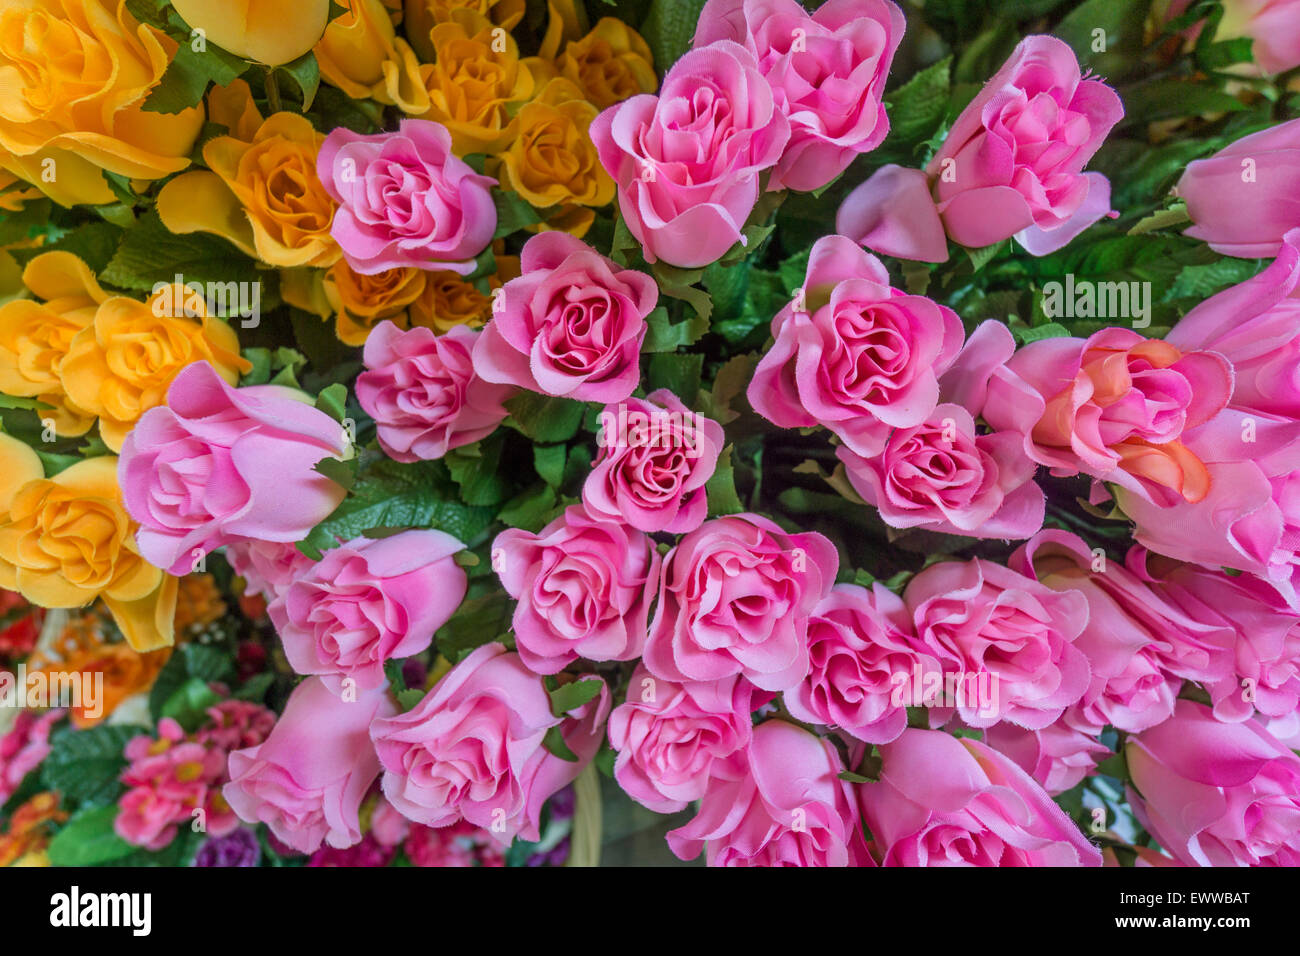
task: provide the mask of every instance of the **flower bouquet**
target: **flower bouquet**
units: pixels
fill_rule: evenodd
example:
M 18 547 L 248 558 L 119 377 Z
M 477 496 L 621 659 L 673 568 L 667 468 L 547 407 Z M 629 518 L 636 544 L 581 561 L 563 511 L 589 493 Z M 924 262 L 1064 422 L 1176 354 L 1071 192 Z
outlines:
M 719 866 L 1257 866 L 1300 862 L 1300 186 L 1300 5 L 1229 0 L 824 0 L 24 0 L 0 5 L 0 750 L 0 864 L 75 866 L 585 866 L 696 860 Z

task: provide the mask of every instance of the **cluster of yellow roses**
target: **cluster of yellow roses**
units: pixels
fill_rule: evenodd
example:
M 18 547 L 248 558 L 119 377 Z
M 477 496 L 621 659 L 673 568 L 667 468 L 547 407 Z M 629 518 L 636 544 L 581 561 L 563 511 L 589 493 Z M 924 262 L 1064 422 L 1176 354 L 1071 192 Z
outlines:
M 157 196 L 156 210 L 171 233 L 216 233 L 279 274 L 282 299 L 336 323 L 338 337 L 357 346 L 382 319 L 444 331 L 458 324 L 482 325 L 491 314 L 491 298 L 456 274 L 405 268 L 367 276 L 350 269 L 329 232 L 336 207 L 315 173 L 323 136 L 306 116 L 286 111 L 263 116 L 246 81 L 212 88 L 203 104 L 170 115 L 141 108 L 179 50 L 176 40 L 131 15 L 125 0 L 8 0 L 0 11 L 0 208 L 13 209 L 40 191 L 62 205 L 115 203 L 118 195 L 105 173 L 146 189 L 148 182 L 170 177 Z M 646 41 L 620 21 L 607 17 L 588 30 L 583 7 L 572 0 L 549 0 L 549 23 L 536 56 L 522 57 L 511 31 L 525 16 L 525 0 L 346 0 L 346 12 L 327 23 L 329 0 L 172 0 L 177 13 L 215 44 L 262 65 L 284 64 L 313 49 L 324 80 L 347 94 L 446 125 L 458 155 L 482 154 L 485 171 L 548 217 L 539 227 L 586 234 L 598 208 L 613 201 L 614 184 L 599 162 L 586 130 L 599 110 L 658 85 Z M 178 580 L 143 561 L 117 483 L 115 454 L 144 411 L 163 402 L 174 375 L 193 361 L 208 361 L 232 385 L 250 368 L 229 325 L 203 311 L 181 314 L 158 303 L 187 300 L 185 289 L 158 291 L 145 302 L 105 292 L 85 262 L 68 252 L 52 251 L 33 258 L 21 274 L 27 294 L 0 307 L 0 393 L 36 400 L 47 438 L 82 436 L 97 424 L 105 451 L 47 477 L 40 455 L 19 440 L 0 433 L 0 585 L 46 607 L 80 607 L 102 598 L 132 646 L 141 651 L 171 644 Z M 203 144 L 200 163 L 190 158 L 205 119 L 228 130 Z M 517 274 L 518 265 L 499 245 L 494 287 Z

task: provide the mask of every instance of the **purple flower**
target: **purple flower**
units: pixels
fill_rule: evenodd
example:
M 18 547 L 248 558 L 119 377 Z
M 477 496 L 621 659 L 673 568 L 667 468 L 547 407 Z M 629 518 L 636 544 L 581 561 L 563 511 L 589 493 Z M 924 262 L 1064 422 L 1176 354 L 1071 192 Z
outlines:
M 255 867 L 260 864 L 261 850 L 256 836 L 252 830 L 241 826 L 226 836 L 208 838 L 199 849 L 193 863 L 194 867 Z

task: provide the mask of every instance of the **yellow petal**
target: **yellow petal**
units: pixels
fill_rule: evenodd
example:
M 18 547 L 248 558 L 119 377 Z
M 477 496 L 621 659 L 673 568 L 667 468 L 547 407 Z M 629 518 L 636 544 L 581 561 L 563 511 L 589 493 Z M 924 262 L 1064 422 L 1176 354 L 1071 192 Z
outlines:
M 99 284 L 94 273 L 84 261 L 72 253 L 63 251 L 52 251 L 38 256 L 30 261 L 23 273 L 24 284 L 39 297 L 47 301 L 65 298 L 88 298 L 96 302 L 103 302 L 108 296 Z
M 237 197 L 215 173 L 207 171 L 194 171 L 180 176 L 167 183 L 160 192 L 157 202 L 157 210 L 168 230 L 179 235 L 200 232 L 215 234 L 230 241 L 242 251 L 253 257 L 257 256 L 252 228 Z
M 126 640 L 135 651 L 143 653 L 174 645 L 174 620 L 179 590 L 179 578 L 168 574 L 163 574 L 158 588 L 141 599 L 130 601 L 121 601 L 105 595 L 104 601 Z
M 28 445 L 9 435 L 0 432 L 0 512 L 7 512 L 14 496 L 21 487 L 31 481 L 43 479 L 44 475 L 42 463 L 36 453 Z

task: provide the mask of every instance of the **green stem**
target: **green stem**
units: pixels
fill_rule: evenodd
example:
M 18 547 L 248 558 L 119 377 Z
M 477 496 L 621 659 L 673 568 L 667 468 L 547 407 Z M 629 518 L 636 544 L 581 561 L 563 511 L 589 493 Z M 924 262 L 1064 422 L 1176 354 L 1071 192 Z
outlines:
M 269 108 L 271 115 L 282 111 L 282 103 L 274 68 L 266 67 L 266 91 Z

